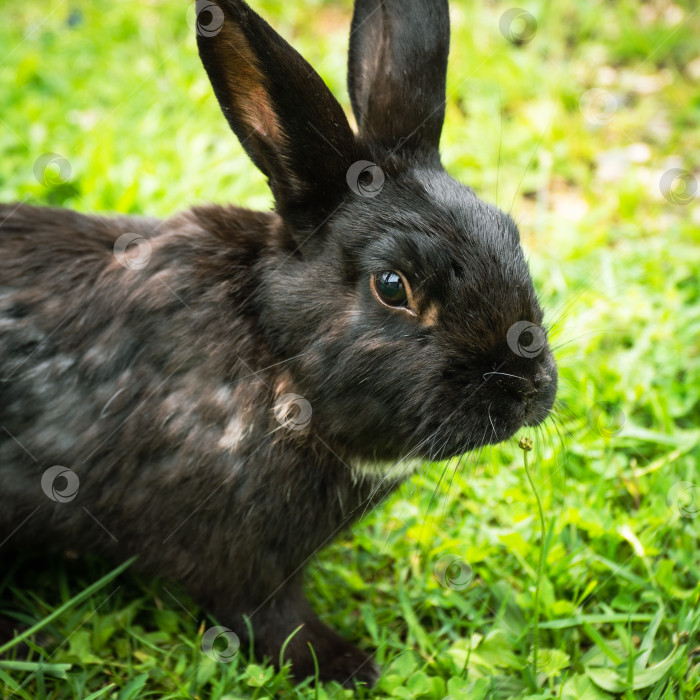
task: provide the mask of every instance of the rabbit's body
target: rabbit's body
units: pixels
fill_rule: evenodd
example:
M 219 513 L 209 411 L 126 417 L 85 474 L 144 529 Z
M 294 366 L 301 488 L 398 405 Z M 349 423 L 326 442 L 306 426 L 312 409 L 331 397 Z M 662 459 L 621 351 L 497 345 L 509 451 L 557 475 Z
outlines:
M 301 569 L 312 555 L 389 493 L 422 459 L 440 459 L 507 438 L 522 426 L 544 421 L 556 394 L 556 365 L 541 327 L 542 316 L 513 220 L 446 175 L 437 149 L 444 117 L 449 18 L 446 0 L 356 0 L 348 85 L 360 132 L 354 135 L 341 108 L 314 70 L 241 0 L 196 3 L 198 12 L 211 15 L 197 31 L 200 54 L 226 118 L 256 165 L 266 174 L 275 198 L 276 213 L 257 213 L 231 207 L 199 207 L 162 222 L 149 219 L 107 219 L 21 205 L 0 206 L 0 537 L 13 544 L 99 551 L 117 560 L 136 553 L 142 570 L 181 580 L 208 611 L 246 640 L 249 616 L 257 652 L 277 662 L 286 639 L 295 632 L 284 653 L 300 678 L 314 672 L 313 646 L 322 678 L 374 681 L 377 671 L 371 659 L 320 622 L 301 593 Z M 50 467 L 69 468 L 80 482 L 67 499 L 46 485 Z M 138 241 L 139 257 L 131 260 L 124 241 Z
M 115 261 L 111 250 L 118 231 L 153 233 L 153 222 L 133 219 L 110 220 L 24 206 L 9 216 L 0 237 L 0 273 L 4 282 L 0 299 L 2 376 L 0 466 L 6 508 L 1 512 L 4 538 L 37 507 L 54 510 L 49 531 L 44 517 L 28 521 L 15 535 L 15 541 L 45 539 L 48 544 L 140 554 L 144 565 L 152 555 L 156 571 L 188 580 L 202 573 L 192 569 L 193 556 L 235 561 L 236 578 L 266 582 L 264 552 L 245 550 L 262 532 L 275 554 L 275 569 L 287 577 L 353 517 L 376 485 L 347 464 L 307 430 L 287 430 L 275 419 L 275 401 L 295 388 L 282 360 L 262 341 L 253 296 L 257 266 L 265 266 L 265 234 L 277 217 L 240 210 L 200 209 L 165 222 L 151 240 L 154 251 L 147 269 L 125 273 Z M 79 510 L 51 503 L 36 483 L 42 472 L 51 465 L 67 465 L 81 477 Z M 88 517 L 82 505 L 102 524 L 104 532 L 80 525 Z M 203 228 L 197 214 L 207 223 L 219 223 L 218 236 Z M 208 527 L 196 528 L 202 537 L 191 537 L 196 514 Z M 31 233 L 26 228 L 25 213 L 34 214 Z M 265 498 L 273 483 L 280 500 Z M 37 215 L 46 217 L 45 229 L 36 229 Z M 168 562 L 159 554 L 161 544 L 168 544 Z M 235 339 L 235 351 L 220 339 Z M 181 548 L 185 557 L 172 556 Z
M 274 258 L 272 231 L 279 217 L 237 209 L 202 208 L 162 223 L 129 218 L 107 220 L 60 210 L 0 206 L 0 280 L 0 373 L 0 479 L 3 491 L 0 513 L 0 542 L 12 535 L 12 544 L 99 552 L 116 560 L 139 554 L 138 565 L 144 571 L 178 579 L 212 611 L 231 623 L 234 611 L 264 617 L 268 602 L 299 596 L 300 570 L 310 557 L 369 507 L 373 490 L 377 500 L 390 489 L 362 477 L 306 430 L 287 430 L 275 419 L 275 401 L 295 388 L 283 361 L 264 343 L 254 298 L 260 270 Z M 80 479 L 79 498 L 72 504 L 51 501 L 39 487 L 43 471 L 54 464 L 68 466 Z M 114 241 L 125 231 L 149 238 L 152 249 L 149 265 L 141 270 L 125 270 L 113 257 Z M 306 608 L 297 610 L 296 624 L 312 622 Z M 279 649 L 261 648 L 271 656 Z

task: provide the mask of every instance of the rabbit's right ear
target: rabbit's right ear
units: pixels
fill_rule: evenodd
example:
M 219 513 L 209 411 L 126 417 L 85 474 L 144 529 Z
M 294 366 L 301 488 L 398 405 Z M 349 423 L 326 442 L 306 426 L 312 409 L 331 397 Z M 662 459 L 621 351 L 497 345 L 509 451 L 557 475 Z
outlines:
M 280 213 L 303 226 L 313 226 L 332 211 L 345 188 L 347 170 L 355 160 L 355 138 L 341 107 L 318 74 L 283 38 L 241 0 L 197 0 L 195 6 L 197 14 L 197 41 L 200 55 L 224 114 L 249 156 L 267 177 Z
M 351 32 L 348 82 L 350 95 L 361 136 L 373 150 L 393 152 L 426 159 L 439 158 L 438 149 L 445 113 L 446 76 L 450 36 L 450 26 L 448 0 L 356 0 Z

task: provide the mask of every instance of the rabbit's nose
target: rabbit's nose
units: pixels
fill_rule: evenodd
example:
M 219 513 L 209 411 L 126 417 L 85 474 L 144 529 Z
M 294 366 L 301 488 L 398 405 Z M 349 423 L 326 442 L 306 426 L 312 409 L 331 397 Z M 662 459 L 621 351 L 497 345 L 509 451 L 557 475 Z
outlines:
M 531 399 L 537 396 L 551 384 L 552 380 L 551 375 L 543 369 L 538 371 L 530 377 L 520 376 L 511 377 L 506 384 L 507 389 L 515 398 L 522 399 Z
M 518 395 L 523 398 L 531 398 L 537 395 L 538 389 L 535 385 L 534 381 L 528 380 L 523 380 L 525 381 L 516 382 L 514 387 Z
M 534 374 L 532 378 L 531 382 L 535 390 L 540 390 L 546 388 L 552 382 L 552 378 L 549 372 L 543 369 Z

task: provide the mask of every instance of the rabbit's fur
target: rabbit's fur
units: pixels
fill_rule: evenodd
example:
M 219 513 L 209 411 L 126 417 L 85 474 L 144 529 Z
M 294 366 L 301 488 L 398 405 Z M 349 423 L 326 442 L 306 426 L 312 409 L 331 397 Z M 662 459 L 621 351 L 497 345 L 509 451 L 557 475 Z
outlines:
M 136 553 L 141 570 L 180 580 L 217 620 L 248 640 L 243 614 L 250 617 L 256 652 L 277 662 L 285 639 L 301 625 L 285 650 L 297 677 L 313 674 L 312 643 L 323 679 L 374 681 L 378 671 L 371 658 L 321 623 L 302 595 L 301 570 L 310 557 L 366 510 L 383 499 L 408 472 L 408 459 L 443 458 L 510 437 L 521 425 L 534 425 L 546 418 L 556 391 L 556 367 L 547 342 L 534 358 L 513 351 L 508 333 L 518 321 L 540 326 L 542 317 L 513 220 L 444 173 L 437 147 L 443 122 L 449 29 L 447 0 L 356 0 L 350 56 L 350 92 L 359 127 L 357 136 L 321 79 L 296 52 L 240 0 L 216 0 L 223 22 L 217 34 L 197 36 L 201 55 L 226 118 L 274 190 L 276 212 L 260 213 L 232 207 L 200 206 L 167 220 L 99 217 L 22 205 L 0 205 L 0 539 L 14 545 L 96 551 L 118 561 Z M 372 292 L 370 280 L 386 270 L 401 271 L 412 293 L 410 309 L 386 307 Z M 50 465 L 66 465 L 80 480 L 72 501 L 54 502 L 42 487 L 42 476 Z M 151 259 L 136 270 L 116 258 L 113 246 L 124 233 L 148 239 Z M 363 196 L 363 181 L 347 174 L 359 160 L 376 163 L 385 182 L 376 196 Z

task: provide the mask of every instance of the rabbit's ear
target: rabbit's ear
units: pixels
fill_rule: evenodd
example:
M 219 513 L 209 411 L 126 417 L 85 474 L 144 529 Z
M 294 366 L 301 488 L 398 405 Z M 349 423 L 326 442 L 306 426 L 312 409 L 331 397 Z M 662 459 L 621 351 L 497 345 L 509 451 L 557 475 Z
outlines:
M 356 0 L 351 33 L 348 84 L 352 105 L 362 137 L 371 147 L 428 158 L 436 158 L 445 114 L 446 75 L 450 36 L 448 0 Z
M 297 52 L 262 19 L 240 0 L 196 0 L 197 38 L 199 53 L 225 117 L 255 164 L 267 177 L 280 211 L 284 215 L 293 212 L 321 215 L 324 208 L 331 207 L 346 184 L 346 172 L 354 160 L 355 139 L 344 112 L 321 78 Z

